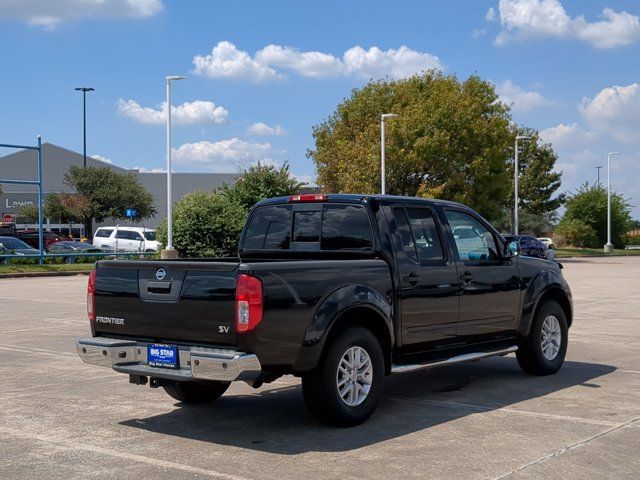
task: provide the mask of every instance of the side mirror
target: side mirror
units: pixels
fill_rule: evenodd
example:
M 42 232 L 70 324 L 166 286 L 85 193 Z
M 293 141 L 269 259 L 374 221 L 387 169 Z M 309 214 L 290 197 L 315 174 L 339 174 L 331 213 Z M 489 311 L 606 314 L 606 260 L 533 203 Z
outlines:
M 519 244 L 517 241 L 514 241 L 506 243 L 504 251 L 504 257 L 507 258 L 511 258 L 515 256 L 519 255 L 520 251 Z

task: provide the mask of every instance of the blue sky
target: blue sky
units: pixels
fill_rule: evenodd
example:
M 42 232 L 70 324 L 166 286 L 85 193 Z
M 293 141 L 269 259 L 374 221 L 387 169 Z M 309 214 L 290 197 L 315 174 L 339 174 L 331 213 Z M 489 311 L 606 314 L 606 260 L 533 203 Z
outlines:
M 516 0 L 428 2 L 331 1 L 317 2 L 272 1 L 64 0 L 45 2 L 0 0 L 0 38 L 3 74 L 0 78 L 0 142 L 32 143 L 38 133 L 46 140 L 81 152 L 82 148 L 81 95 L 72 88 L 86 84 L 96 89 L 88 98 L 88 152 L 128 168 L 162 169 L 165 163 L 164 76 L 183 73 L 189 79 L 173 84 L 175 169 L 179 171 L 232 171 L 259 158 L 290 162 L 294 173 L 308 179 L 314 176 L 314 166 L 304 155 L 313 144 L 310 128 L 330 115 L 340 101 L 369 78 L 400 78 L 433 65 L 462 78 L 474 73 L 495 83 L 504 100 L 513 103 L 515 121 L 540 130 L 560 155 L 557 168 L 563 172 L 563 190 L 572 191 L 584 180 L 595 181 L 596 165 L 606 165 L 606 151 L 621 151 L 611 171 L 615 187 L 640 206 L 640 67 L 640 5 L 635 1 Z M 640 208 L 634 207 L 634 215 L 640 218 Z

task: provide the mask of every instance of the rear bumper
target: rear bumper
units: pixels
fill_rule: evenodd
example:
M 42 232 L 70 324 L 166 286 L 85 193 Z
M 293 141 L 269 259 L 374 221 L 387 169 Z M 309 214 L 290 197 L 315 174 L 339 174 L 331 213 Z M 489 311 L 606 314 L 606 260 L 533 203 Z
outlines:
M 229 382 L 236 381 L 251 381 L 257 379 L 261 373 L 261 364 L 255 355 L 232 350 L 193 346 L 178 345 L 179 353 L 179 368 L 173 369 L 149 366 L 147 360 L 147 348 L 149 343 L 101 337 L 76 338 L 76 345 L 78 354 L 85 363 L 95 365 L 113 368 L 116 372 L 181 381 L 202 380 L 209 380 Z

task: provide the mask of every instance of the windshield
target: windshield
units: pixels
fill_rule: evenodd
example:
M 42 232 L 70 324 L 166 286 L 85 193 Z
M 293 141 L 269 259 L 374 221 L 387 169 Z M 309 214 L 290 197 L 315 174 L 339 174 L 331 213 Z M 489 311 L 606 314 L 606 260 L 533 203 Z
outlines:
M 154 231 L 144 231 L 143 234 L 146 240 L 153 241 L 157 240 L 156 239 L 156 232 Z
M 9 250 L 22 249 L 32 249 L 29 245 L 18 239 L 14 238 L 9 238 L 5 237 L 0 239 L 0 243 L 4 248 Z

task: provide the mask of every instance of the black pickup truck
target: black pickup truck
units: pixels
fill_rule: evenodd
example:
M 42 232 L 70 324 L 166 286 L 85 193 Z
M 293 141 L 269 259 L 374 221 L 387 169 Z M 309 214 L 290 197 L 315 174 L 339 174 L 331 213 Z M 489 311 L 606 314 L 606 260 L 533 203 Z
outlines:
M 554 374 L 563 364 L 572 317 L 571 292 L 557 263 L 518 255 L 516 243 L 508 244 L 492 226 L 470 208 L 454 202 L 379 195 L 311 195 L 266 199 L 252 208 L 240 240 L 238 258 L 146 261 L 100 261 L 89 277 L 87 304 L 92 337 L 76 339 L 78 354 L 86 363 L 110 367 L 129 376 L 132 383 L 164 388 L 170 396 L 185 403 L 213 401 L 222 395 L 232 381 L 244 381 L 256 388 L 285 374 L 300 376 L 306 405 L 320 420 L 343 427 L 365 421 L 373 412 L 381 396 L 384 376 L 515 352 L 521 368 L 530 375 Z

